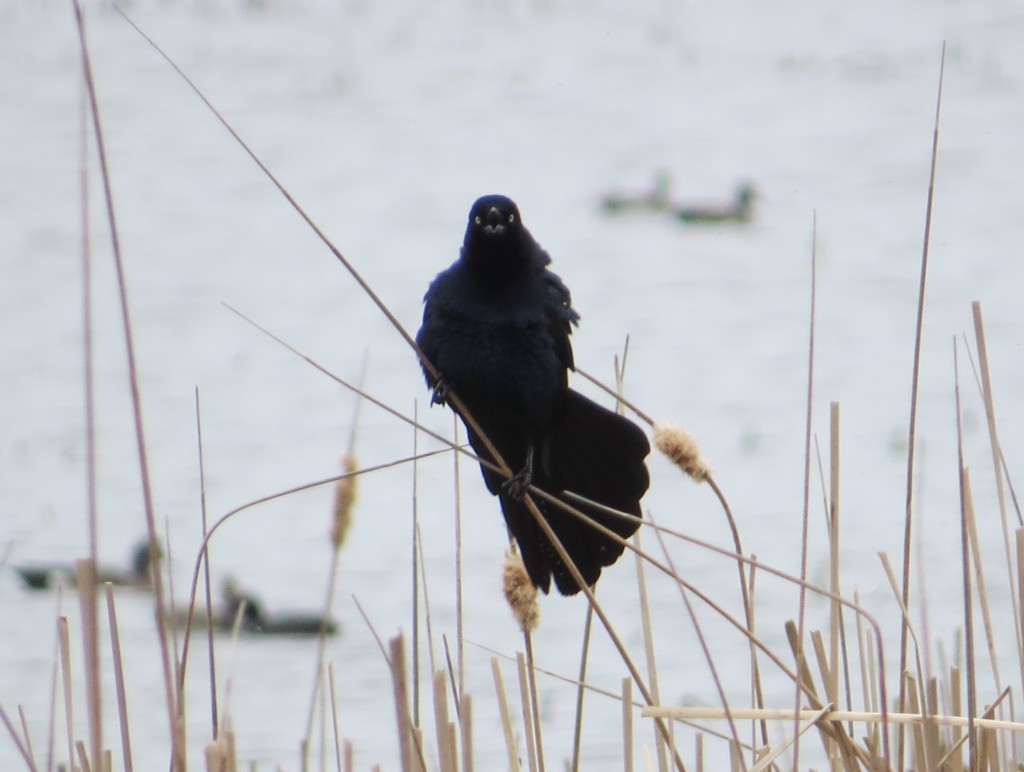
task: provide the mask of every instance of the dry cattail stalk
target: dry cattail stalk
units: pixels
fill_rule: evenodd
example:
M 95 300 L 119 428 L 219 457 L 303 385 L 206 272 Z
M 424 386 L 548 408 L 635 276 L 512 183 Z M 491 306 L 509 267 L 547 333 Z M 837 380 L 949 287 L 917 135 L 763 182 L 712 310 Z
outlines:
M 340 549 L 344 542 L 352 519 L 351 513 L 356 494 L 356 483 L 357 477 L 352 473 L 356 471 L 357 467 L 355 456 L 349 453 L 344 453 L 341 458 L 341 464 L 343 471 L 350 475 L 337 481 L 335 491 L 334 514 L 330 534 L 331 541 L 336 549 Z
M 531 582 L 518 552 L 510 549 L 506 554 L 503 576 L 503 591 L 507 601 L 515 617 L 523 632 L 528 633 L 532 632 L 539 624 L 539 618 L 538 591 Z
M 654 423 L 654 444 L 670 461 L 697 482 L 706 482 L 711 476 L 711 469 L 701 456 L 695 440 L 680 426 L 676 424 Z

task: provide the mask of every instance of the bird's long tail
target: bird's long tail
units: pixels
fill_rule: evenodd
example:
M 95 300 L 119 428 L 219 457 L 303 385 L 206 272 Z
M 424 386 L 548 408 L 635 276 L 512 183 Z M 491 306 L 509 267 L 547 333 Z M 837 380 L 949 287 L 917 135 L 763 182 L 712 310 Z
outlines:
M 640 517 L 640 500 L 649 485 L 649 479 L 644 460 L 650 449 L 645 433 L 629 420 L 570 390 L 545 433 L 534 461 L 534 484 L 554 496 L 570 491 L 604 506 Z M 525 566 L 534 584 L 546 592 L 553 576 L 558 590 L 565 595 L 577 594 L 579 586 L 523 502 L 501 493 L 500 498 L 505 519 L 520 548 Z M 551 502 L 534 496 L 534 501 L 573 561 L 588 586 L 597 581 L 603 567 L 613 564 L 624 551 L 623 545 Z M 637 529 L 639 524 L 580 503 L 564 499 L 572 506 L 623 538 L 629 538 Z

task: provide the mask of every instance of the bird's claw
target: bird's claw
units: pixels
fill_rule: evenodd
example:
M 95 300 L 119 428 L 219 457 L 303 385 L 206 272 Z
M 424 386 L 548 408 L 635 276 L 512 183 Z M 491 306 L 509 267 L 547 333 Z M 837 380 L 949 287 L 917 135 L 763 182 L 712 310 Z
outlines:
M 450 391 L 450 387 L 447 381 L 443 376 L 439 376 L 434 386 L 431 399 L 431 405 L 439 405 L 443 406 L 447 404 Z
M 529 464 L 514 475 L 502 483 L 502 491 L 511 498 L 517 500 L 521 499 L 528 489 L 532 482 L 532 468 Z

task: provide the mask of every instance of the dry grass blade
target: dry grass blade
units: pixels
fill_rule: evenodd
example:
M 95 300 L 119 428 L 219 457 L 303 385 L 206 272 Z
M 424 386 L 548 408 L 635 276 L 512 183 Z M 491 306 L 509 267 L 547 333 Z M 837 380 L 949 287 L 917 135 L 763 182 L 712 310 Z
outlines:
M 840 440 L 840 411 L 838 402 L 831 402 L 830 407 L 830 485 L 828 526 L 829 538 L 829 589 L 836 596 L 841 595 L 840 570 Z M 829 640 L 830 646 L 828 663 L 831 676 L 826 682 L 826 692 L 828 700 L 834 705 L 839 705 L 839 690 L 840 648 L 842 617 L 842 607 L 836 600 L 830 600 L 830 613 Z
M 708 643 L 698 619 L 684 584 L 680 581 L 677 586 L 691 624 L 696 635 L 717 693 L 724 708 L 728 709 L 729 705 L 727 696 L 723 686 Z M 669 551 L 660 531 L 656 531 L 666 561 L 674 575 L 678 576 Z M 741 745 L 738 730 L 734 722 L 730 720 L 729 725 L 730 738 L 738 749 Z M 743 754 L 739 754 L 735 759 L 741 769 L 746 770 L 747 766 Z M 644 695 L 650 705 L 651 703 L 650 695 Z M 667 731 L 662 734 L 667 737 Z
M 524 642 L 526 653 L 527 672 L 529 687 L 529 697 L 531 702 L 534 721 L 533 731 L 539 772 L 545 772 L 544 750 L 542 724 L 540 716 L 540 705 L 539 694 L 536 681 L 536 673 L 532 637 L 530 633 L 524 631 Z
M 79 761 L 81 772 L 91 772 L 92 766 L 89 761 L 88 753 L 84 741 L 77 741 L 75 744 L 75 749 Z M 102 767 L 100 767 L 98 772 L 103 772 Z
M 404 655 L 402 638 L 400 636 L 390 640 L 388 662 L 392 674 L 398 734 L 398 744 L 403 772 L 413 772 L 416 768 L 414 764 L 415 742 L 411 737 L 413 727 L 408 710 L 407 689 L 404 666 Z
M 2 720 L 7 730 L 19 753 L 24 760 L 30 772 L 37 772 L 36 764 L 30 749 L 31 747 L 27 733 L 25 735 L 24 739 L 19 735 L 17 729 L 2 706 L 0 706 L 0 720 Z
M 812 238 L 810 276 L 810 304 L 808 326 L 807 365 L 803 481 L 803 490 L 801 524 L 800 578 L 802 582 L 807 581 L 810 507 L 811 463 L 812 452 L 814 376 L 817 291 L 817 222 L 815 211 L 812 222 Z M 801 584 L 799 591 L 798 612 L 796 632 L 798 645 L 802 647 L 805 628 L 806 602 L 807 594 L 805 585 Z M 793 730 L 794 741 L 793 748 L 794 768 L 799 768 L 801 734 L 798 725 Z M 797 685 L 794 696 L 794 709 L 800 708 L 800 689 Z
M 352 513 L 357 493 L 358 466 L 354 453 L 354 443 L 357 429 L 353 423 L 348 450 L 341 457 L 342 476 L 336 481 L 333 513 L 329 535 L 332 549 L 321 622 L 317 640 L 316 664 L 307 717 L 305 733 L 301 742 L 303 769 L 307 767 L 312 738 L 314 718 L 325 675 L 327 640 L 332 617 L 340 562 L 340 552 L 352 520 Z M 358 416 L 358 401 L 356 412 Z
M 622 678 L 622 716 L 623 738 L 623 772 L 632 772 L 634 767 L 633 760 L 633 732 L 632 681 L 628 678 Z
M 644 639 L 644 649 L 652 698 L 657 705 L 661 702 L 657 672 L 657 662 L 655 653 L 654 638 L 644 562 L 640 556 L 642 537 L 640 528 L 632 537 L 637 549 L 634 553 L 641 620 L 641 627 Z M 668 765 L 664 740 L 661 733 L 655 731 L 655 746 L 659 772 L 667 772 Z M 579 733 L 577 728 L 576 747 L 574 751 L 574 758 L 578 757 L 578 743 Z M 585 679 L 585 672 L 581 669 L 580 680 L 581 684 Z M 581 707 L 583 690 L 581 685 L 579 702 Z M 587 625 L 588 632 L 590 625 L 590 617 L 588 614 Z M 574 770 L 579 768 L 574 766 Z
M 409 713 L 407 679 L 404 658 L 404 638 L 400 635 L 390 640 L 387 648 L 359 601 L 353 597 L 357 609 L 367 625 L 387 665 L 391 675 L 399 737 L 399 747 L 403 772 L 418 772 L 427 769 L 423 753 L 422 738 L 413 724 Z
M 91 766 L 102 771 L 102 721 L 99 652 L 99 642 L 97 598 L 97 571 L 95 561 L 91 559 L 77 560 L 76 569 L 77 582 L 79 589 L 78 595 L 81 613 L 83 651 L 85 661 L 87 710 L 89 730 L 89 745 L 92 749 Z
M 801 689 L 811 702 L 812 710 L 820 710 L 825 706 L 818 697 L 809 666 L 803 648 L 803 642 L 799 634 L 797 625 L 791 620 L 785 623 L 785 631 L 798 668 Z M 836 742 L 844 759 L 855 766 L 857 758 L 864 762 L 868 755 L 866 751 L 855 744 L 852 738 L 848 736 L 839 722 L 831 723 L 818 722 L 817 726 L 827 748 L 829 739 Z M 790 713 L 795 726 L 802 720 L 798 710 Z M 795 733 L 793 737 L 794 753 L 800 742 Z
M 523 653 L 517 653 L 516 657 L 517 671 L 519 680 L 520 696 L 528 765 L 530 772 L 539 772 L 538 750 L 534 741 L 537 735 L 535 724 L 540 719 L 534 714 L 526 662 Z
M 1014 737 L 1024 731 L 1024 727 L 1019 724 L 1008 726 L 1002 726 L 1007 722 L 995 721 L 993 718 L 995 711 L 1010 693 L 1009 686 L 1001 692 L 1001 693 L 994 703 L 986 709 L 981 718 L 973 721 L 974 727 L 990 731 L 1012 732 Z M 965 721 L 958 713 L 956 717 L 964 722 L 951 725 L 961 727 L 968 727 L 968 731 L 959 737 L 949 750 L 938 762 L 939 767 L 945 769 L 948 764 L 953 769 L 963 769 L 961 754 L 963 744 L 968 740 L 970 732 L 970 723 Z M 995 766 L 991 769 L 1000 769 L 1002 766 Z M 1019 727 L 1014 730 L 1013 726 Z
M 798 734 L 782 743 L 770 748 L 767 753 L 760 757 L 755 764 L 751 767 L 750 772 L 762 772 L 770 768 L 776 759 L 791 748 L 795 741 L 797 736 L 801 736 L 820 721 L 822 717 L 829 712 L 829 708 L 825 707 L 818 711 L 803 711 L 811 715 L 798 719 Z M 764 715 L 760 720 L 765 721 Z
M 32 763 L 34 764 L 35 755 L 31 739 L 31 734 L 29 730 L 26 714 L 23 706 L 19 705 L 18 710 L 19 718 L 21 725 L 21 729 L 24 740 L 24 746 Z M 3 708 L 0 708 L 1 713 Z
M 509 772 L 521 772 L 518 753 L 515 744 L 514 735 L 508 703 L 497 657 L 491 656 L 491 662 L 492 674 L 497 697 L 499 711 L 507 755 Z
M 994 687 L 998 690 L 1003 683 L 999 672 L 998 657 L 995 648 L 995 635 L 993 629 L 986 581 L 984 571 L 984 562 L 974 509 L 970 470 L 965 468 L 962 472 L 964 508 L 964 515 L 966 522 L 979 607 L 994 681 Z
M 913 533 L 913 505 L 916 435 L 921 353 L 923 330 L 926 281 L 927 277 L 938 149 L 939 131 L 945 62 L 945 43 L 943 43 L 940 63 L 932 141 L 929 178 L 919 278 L 916 315 L 907 448 L 906 485 L 901 595 L 904 605 L 910 605 L 911 552 Z M 905 672 L 906 666 L 908 637 L 906 626 L 901 630 L 898 673 Z M 901 732 L 897 753 L 897 766 L 902 768 L 904 758 L 902 736 Z M 903 683 L 901 679 L 898 704 L 903 705 Z
M 972 310 L 982 387 L 982 392 L 993 465 L 993 470 L 1004 544 L 1004 551 L 1009 587 L 1013 588 L 1017 578 L 1013 556 L 1013 540 L 1011 536 L 1003 479 L 1002 452 L 998 434 L 995 413 L 994 399 L 981 306 L 978 301 L 973 301 Z M 1024 687 L 1024 633 L 1021 628 L 1021 606 L 1016 594 L 1010 593 L 1013 606 L 1014 631 L 1018 655 L 1018 664 L 1022 687 Z M 993 668 L 996 660 L 993 656 Z M 986 633 L 990 632 L 986 626 Z M 982 570 L 979 564 L 978 571 Z
M 453 458 L 452 481 L 454 489 L 454 513 L 455 588 L 456 618 L 457 676 L 457 695 L 461 695 L 464 690 L 464 631 L 463 586 L 462 537 L 462 514 L 460 454 L 454 453 Z M 453 411 L 452 415 L 454 446 L 459 446 L 459 419 Z
M 133 765 L 130 738 L 130 731 L 119 628 L 117 621 L 112 585 L 108 582 L 104 586 L 107 605 L 113 660 L 113 668 L 115 683 L 115 688 L 122 743 L 122 755 L 125 772 L 133 772 Z
M 206 502 L 206 490 L 204 452 L 199 394 L 199 388 L 195 388 L 195 409 L 200 497 L 200 511 L 201 525 L 204 539 L 208 532 L 208 512 Z M 212 737 L 216 738 L 219 734 L 219 710 L 217 702 L 217 688 L 214 634 L 214 625 L 207 624 L 207 646 Z M 211 621 L 214 617 L 212 597 L 212 586 L 210 574 L 210 560 L 208 544 L 204 544 L 201 554 L 204 577 L 204 600 L 207 619 Z M 190 636 L 192 619 L 190 615 L 186 628 L 185 635 L 186 642 Z M 184 662 L 184 653 L 182 659 L 182 671 Z M 179 683 L 179 688 L 183 685 L 183 681 Z
M 334 666 L 333 662 L 328 664 L 328 678 L 331 712 L 331 721 L 332 735 L 335 752 L 337 772 L 342 772 L 342 745 L 340 732 L 340 728 Z
M 446 673 L 442 670 L 436 670 L 433 675 L 433 688 L 435 727 L 440 758 L 440 769 L 444 772 L 458 772 L 458 754 L 450 732 L 452 726 L 450 721 L 447 702 Z
M 968 761 L 970 770 L 974 770 L 978 761 L 978 753 L 974 723 L 977 714 L 976 675 L 975 666 L 972 581 L 970 545 L 970 532 L 967 497 L 967 483 L 963 444 L 961 403 L 959 381 L 959 368 L 958 349 L 954 338 L 953 352 L 955 380 L 954 386 L 957 438 L 957 468 L 958 472 L 961 533 L 961 563 L 964 598 L 964 623 L 966 654 L 967 701 L 968 725 Z
M 988 716 L 974 719 L 961 715 L 925 715 L 915 712 L 899 713 L 895 712 L 847 711 L 830 709 L 823 712 L 819 709 L 802 709 L 796 712 L 789 708 L 770 708 L 758 709 L 713 707 L 709 706 L 644 706 L 641 710 L 641 716 L 664 718 L 680 721 L 689 720 L 725 720 L 729 718 L 745 720 L 788 721 L 816 718 L 820 723 L 833 722 L 849 722 L 871 724 L 923 725 L 931 723 L 941 726 L 966 727 L 975 726 L 981 728 L 1018 733 L 1024 733 L 1024 723 L 997 719 Z
M 461 694 L 459 711 L 462 743 L 461 748 L 462 768 L 463 772 L 473 772 L 474 768 L 473 759 L 473 748 L 472 699 L 470 693 Z
M 419 689 L 421 652 L 420 647 L 420 597 L 419 586 L 420 564 L 419 499 L 419 464 L 414 460 L 412 472 L 412 489 L 410 538 L 411 552 L 410 559 L 411 565 L 412 653 L 413 709 L 413 721 L 418 726 L 420 721 L 420 698 Z M 413 457 L 418 454 L 419 431 L 414 426 L 413 439 Z M 418 424 L 418 405 L 414 405 L 414 422 Z

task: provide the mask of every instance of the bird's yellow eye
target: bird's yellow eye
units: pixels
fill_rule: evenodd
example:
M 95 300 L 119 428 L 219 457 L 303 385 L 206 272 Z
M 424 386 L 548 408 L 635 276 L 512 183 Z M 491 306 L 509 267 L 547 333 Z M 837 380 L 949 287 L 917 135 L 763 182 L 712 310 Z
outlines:
M 479 214 L 474 217 L 474 223 L 478 225 L 482 224 L 482 218 Z
M 508 216 L 508 221 L 510 224 L 515 222 L 515 214 L 511 212 Z

